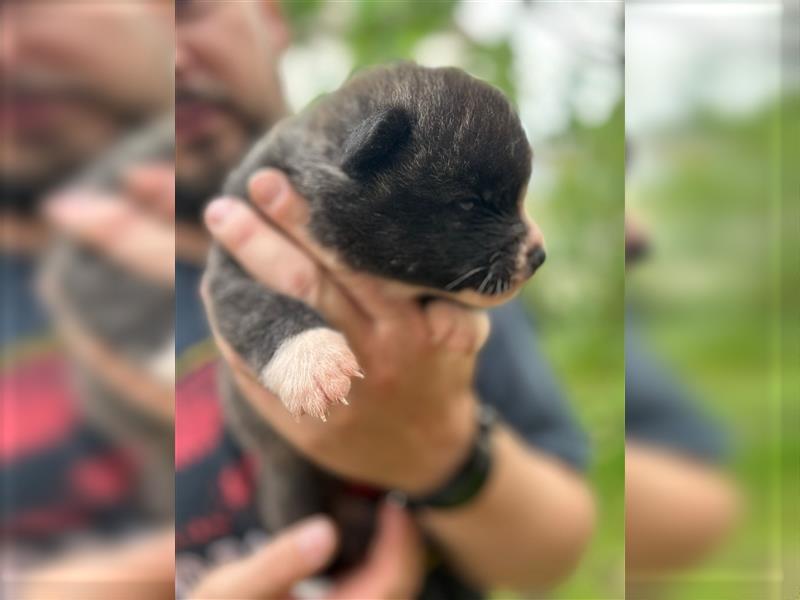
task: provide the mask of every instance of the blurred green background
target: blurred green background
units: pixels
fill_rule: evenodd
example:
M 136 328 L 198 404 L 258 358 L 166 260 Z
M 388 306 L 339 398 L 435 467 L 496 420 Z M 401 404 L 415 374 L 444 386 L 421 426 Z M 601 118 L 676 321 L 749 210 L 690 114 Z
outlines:
M 544 232 L 548 250 L 547 264 L 524 290 L 524 300 L 535 315 L 540 341 L 578 417 L 591 438 L 593 457 L 588 476 L 596 494 L 599 515 L 596 536 L 575 575 L 548 597 L 606 599 L 623 597 L 624 370 L 623 347 L 624 256 L 623 235 L 624 185 L 624 108 L 622 98 L 622 6 L 618 3 L 592 6 L 566 2 L 552 4 L 436 2 L 346 2 L 293 1 L 284 4 L 293 26 L 294 43 L 282 66 L 289 99 L 296 110 L 320 93 L 336 88 L 352 69 L 397 59 L 413 59 L 430 66 L 453 64 L 498 86 L 516 102 L 534 150 L 534 169 L 529 191 L 529 210 Z M 497 598 L 514 597 L 504 591 L 496 591 Z
M 732 450 L 728 465 L 745 501 L 741 522 L 717 553 L 691 571 L 664 576 L 665 598 L 714 600 L 795 599 L 800 591 L 800 528 L 798 523 L 800 456 L 800 378 L 797 371 L 800 364 L 800 254 L 798 230 L 798 184 L 800 103 L 793 57 L 790 21 L 779 3 L 743 2 L 732 8 L 728 5 L 694 7 L 637 3 L 626 9 L 626 73 L 627 131 L 634 149 L 625 202 L 648 228 L 654 249 L 649 259 L 627 274 L 626 298 L 642 314 L 648 340 L 729 434 Z
M 648 137 L 642 146 L 645 174 L 638 178 L 635 165 L 627 201 L 649 226 L 654 248 L 652 257 L 628 276 L 628 297 L 644 314 L 650 341 L 703 400 L 708 410 L 728 429 L 734 446 L 730 467 L 747 502 L 742 522 L 719 553 L 693 571 L 668 577 L 674 598 L 743 600 L 793 597 L 789 590 L 798 583 L 800 532 L 797 528 L 797 489 L 790 483 L 797 473 L 798 439 L 798 333 L 800 329 L 796 205 L 783 201 L 782 187 L 783 168 L 792 170 L 789 156 L 798 157 L 798 136 L 781 139 L 782 123 L 796 133 L 800 94 L 782 99 L 777 97 L 753 114 L 727 118 L 703 111 L 677 128 Z

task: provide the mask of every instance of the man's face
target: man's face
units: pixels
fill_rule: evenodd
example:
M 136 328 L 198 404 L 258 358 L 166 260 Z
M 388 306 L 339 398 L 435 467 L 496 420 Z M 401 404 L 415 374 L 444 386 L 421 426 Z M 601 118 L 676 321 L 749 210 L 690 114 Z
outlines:
M 0 51 L 0 75 L 4 90 L 0 128 L 4 149 L 0 161 L 0 176 L 10 188 L 30 197 L 45 184 L 54 182 L 84 165 L 130 126 L 169 109 L 172 101 L 171 73 L 167 62 L 173 48 L 171 4 L 163 0 L 139 2 L 8 2 L 1 7 L 3 27 Z
M 224 177 L 239 161 L 251 143 L 283 114 L 284 108 L 277 73 L 277 60 L 287 41 L 287 30 L 274 2 L 227 2 L 203 0 L 178 0 L 176 7 L 176 68 L 175 75 L 176 97 L 176 176 L 179 193 L 177 210 L 180 216 L 191 218 L 199 213 L 199 204 L 218 191 Z

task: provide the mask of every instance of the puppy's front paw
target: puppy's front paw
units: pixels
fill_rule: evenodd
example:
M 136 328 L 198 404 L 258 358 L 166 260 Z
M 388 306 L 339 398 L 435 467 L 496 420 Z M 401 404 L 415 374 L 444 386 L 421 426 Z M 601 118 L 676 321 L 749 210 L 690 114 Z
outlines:
M 364 377 L 343 335 L 324 326 L 305 331 L 282 342 L 269 362 L 262 370 L 259 378 L 262 384 L 278 396 L 294 417 L 308 414 L 326 420 L 329 407 L 336 404 L 347 404 L 346 398 L 350 390 L 352 377 Z

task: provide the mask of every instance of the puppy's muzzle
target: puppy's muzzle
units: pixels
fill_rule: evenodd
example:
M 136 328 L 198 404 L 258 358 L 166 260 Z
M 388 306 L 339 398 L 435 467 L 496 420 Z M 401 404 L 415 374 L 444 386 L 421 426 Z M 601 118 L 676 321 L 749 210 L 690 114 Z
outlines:
M 527 251 L 525 259 L 525 267 L 527 271 L 526 278 L 532 276 L 545 261 L 546 257 L 546 252 L 543 246 L 537 245 Z

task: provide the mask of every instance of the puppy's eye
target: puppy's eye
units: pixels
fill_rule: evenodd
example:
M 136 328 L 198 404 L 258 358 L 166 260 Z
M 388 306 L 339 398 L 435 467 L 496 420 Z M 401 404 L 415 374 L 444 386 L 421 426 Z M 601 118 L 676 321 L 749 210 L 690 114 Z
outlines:
M 470 199 L 464 200 L 459 202 L 459 207 L 465 211 L 469 211 L 473 209 L 477 204 L 477 199 Z

